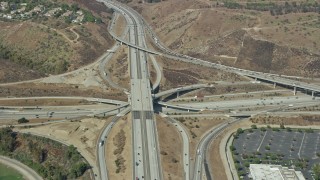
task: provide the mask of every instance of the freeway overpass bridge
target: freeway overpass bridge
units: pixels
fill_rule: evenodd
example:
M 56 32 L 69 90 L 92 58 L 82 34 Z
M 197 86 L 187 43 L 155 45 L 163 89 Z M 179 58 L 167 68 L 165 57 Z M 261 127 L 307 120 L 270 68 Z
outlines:
M 165 107 L 166 108 L 170 108 L 180 110 L 184 110 L 189 112 L 191 111 L 196 112 L 203 111 L 203 109 L 192 107 L 190 107 L 182 105 L 177 105 L 165 102 L 159 101 L 161 102 L 157 102 L 157 104 L 158 104 Z
M 130 47 L 135 48 L 142 51 L 152 54 L 157 55 L 162 55 L 162 54 L 156 51 L 151 50 L 144 47 L 139 46 L 133 43 L 129 42 L 128 41 L 121 38 L 116 35 L 111 31 L 109 31 L 110 35 L 117 41 L 118 41 L 122 44 L 125 44 Z
M 181 87 L 168 90 L 164 91 L 158 93 L 153 95 L 153 99 L 155 100 L 160 98 L 161 97 L 170 95 L 184 91 L 194 90 L 197 89 L 209 87 L 213 87 L 213 85 L 203 84 L 195 84 L 197 85 L 193 85 Z
M 285 78 L 282 78 L 280 75 L 278 76 L 268 74 L 260 73 L 250 73 L 242 72 L 241 74 L 245 76 L 253 78 L 256 80 L 260 80 L 272 83 L 274 84 L 274 88 L 277 85 L 281 85 L 294 88 L 293 89 L 294 95 L 295 95 L 298 89 L 303 90 L 305 90 L 308 95 L 310 93 L 312 97 L 316 96 L 320 91 L 320 87 L 319 85 L 304 83 L 306 82 L 300 82 L 298 81 Z

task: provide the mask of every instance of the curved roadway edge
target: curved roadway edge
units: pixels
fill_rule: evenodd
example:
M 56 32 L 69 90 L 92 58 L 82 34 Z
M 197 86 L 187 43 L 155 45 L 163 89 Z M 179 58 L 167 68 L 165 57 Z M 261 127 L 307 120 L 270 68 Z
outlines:
M 164 45 L 160 42 L 156 35 L 152 30 L 152 29 L 141 15 L 131 8 L 123 4 L 122 3 L 122 7 L 124 7 L 137 17 L 138 17 L 140 21 L 144 26 L 152 37 L 153 43 L 158 47 L 164 52 L 163 54 L 159 54 L 166 57 L 186 62 L 204 66 L 214 68 L 228 72 L 236 73 L 237 74 L 243 76 L 257 78 L 268 81 L 274 83 L 285 85 L 292 87 L 294 87 L 294 91 L 296 91 L 296 88 L 312 91 L 312 96 L 314 96 L 314 93 L 319 93 L 320 91 L 320 86 L 314 84 L 312 85 L 298 81 L 282 78 L 281 75 L 273 74 L 269 73 L 265 73 L 254 71 L 247 70 L 219 64 L 206 61 L 201 59 L 195 58 L 175 52 L 169 49 Z M 283 77 L 287 77 L 289 76 L 285 76 Z M 298 78 L 300 77 L 295 77 Z
M 110 72 L 106 70 L 105 66 L 111 59 L 115 51 L 117 51 L 121 45 L 119 42 L 116 42 L 116 43 L 110 50 L 104 58 L 100 61 L 99 68 L 100 76 L 106 81 L 107 81 L 110 86 L 116 89 L 123 90 L 121 91 L 127 92 L 128 90 L 120 86 L 111 80 L 111 77 L 109 76 Z M 116 20 L 118 19 L 119 15 L 119 13 L 118 12 L 114 12 L 114 14 L 111 21 L 110 20 L 108 31 L 111 33 Z M 124 38 L 126 35 L 128 31 L 128 26 L 126 26 L 126 28 L 123 32 L 121 37 Z
M 237 171 L 235 167 L 234 160 L 233 162 L 232 154 L 229 147 L 232 145 L 234 138 L 232 134 L 234 133 L 230 133 L 229 135 L 224 137 L 222 141 L 223 147 L 221 144 L 220 147 L 220 154 L 225 154 L 221 156 L 223 157 L 221 158 L 225 158 L 225 161 L 223 161 L 225 167 L 225 171 L 228 178 L 228 179 L 239 180 L 238 176 L 237 175 Z M 227 164 L 224 163 L 227 162 Z M 227 167 L 229 168 L 226 168 Z
M 209 153 L 208 150 L 211 145 L 216 137 L 220 135 L 226 128 L 233 124 L 248 120 L 248 118 L 244 118 L 240 119 L 233 119 L 228 121 L 226 125 L 225 124 L 225 123 L 219 125 L 216 130 L 211 130 L 208 137 L 208 133 L 205 137 L 205 138 L 207 142 L 204 149 L 204 165 L 206 173 L 207 179 L 208 180 L 209 180 L 213 179 L 213 175 L 212 168 L 212 164 L 210 163 L 210 159 L 207 157 Z M 231 165 L 231 168 L 228 156 L 230 155 L 232 160 L 232 155 L 230 154 L 228 155 L 228 149 L 227 142 L 232 134 L 234 132 L 231 132 L 222 140 L 223 146 L 219 146 L 219 150 L 222 157 L 220 157 L 227 160 L 222 162 L 225 169 L 225 172 L 229 180 L 230 179 L 237 180 L 237 172 L 234 176 L 234 164 Z
M 213 138 L 217 137 L 217 135 L 221 132 L 227 127 L 231 124 L 232 124 L 238 121 L 240 121 L 236 119 L 232 119 L 234 120 L 224 122 L 213 128 L 202 137 L 197 147 L 197 150 L 195 160 L 193 175 L 193 180 L 200 180 L 202 179 L 202 175 L 203 167 L 204 166 L 206 171 L 207 179 L 211 180 L 211 174 L 209 170 L 209 167 L 208 162 L 206 157 L 208 146 Z
M 43 178 L 39 175 L 32 169 L 20 162 L 14 159 L 9 158 L 4 156 L 0 156 L 0 163 L 8 166 L 16 170 L 22 174 L 24 178 L 31 180 L 43 180 Z
M 42 137 L 53 140 L 54 141 L 56 141 L 67 146 L 73 145 L 71 144 L 70 144 L 64 141 L 57 138 L 55 138 L 51 136 L 41 134 L 33 132 L 28 132 L 27 129 L 23 129 L 19 130 L 14 130 L 20 133 L 28 134 L 36 136 Z M 81 152 L 77 147 L 77 150 L 86 162 L 91 166 L 90 173 L 91 179 L 95 179 L 95 176 L 92 174 L 97 174 L 98 169 L 97 168 L 93 162 L 89 162 L 87 158 L 86 157 L 85 153 Z
M 130 26 L 130 34 L 129 38 L 130 40 L 129 44 L 130 48 L 131 72 L 131 77 L 132 81 L 131 88 L 132 93 L 131 100 L 133 107 L 132 106 L 134 124 L 133 125 L 133 135 L 137 134 L 135 137 L 133 144 L 133 149 L 137 150 L 140 145 L 135 142 L 142 142 L 140 146 L 142 151 L 140 154 L 136 153 L 134 155 L 134 162 L 138 160 L 137 156 L 143 157 L 139 166 L 133 166 L 134 177 L 138 177 L 141 179 L 156 179 L 158 180 L 163 179 L 159 158 L 157 135 L 157 128 L 156 130 L 153 114 L 153 106 L 151 94 L 150 83 L 146 65 L 146 53 L 141 51 L 151 52 L 145 48 L 145 42 L 143 28 L 141 22 L 119 3 L 115 1 L 104 1 L 106 5 L 122 13 L 128 21 Z M 134 126 L 136 122 L 138 126 Z M 144 48 L 140 48 L 141 45 Z
M 183 156 L 183 162 L 184 174 L 183 176 L 185 180 L 190 180 L 190 154 L 189 139 L 190 139 L 187 133 L 187 131 L 181 123 L 180 123 L 173 118 L 170 117 L 162 113 L 160 115 L 165 118 L 176 127 L 177 131 L 181 134 L 183 141 L 183 153 L 182 158 Z
M 152 89 L 153 89 L 154 92 L 157 88 L 159 88 L 162 77 L 162 73 L 159 65 L 156 60 L 154 56 L 150 54 L 149 57 L 150 55 L 151 61 L 152 63 L 154 68 L 155 68 L 157 76 L 157 78 L 154 84 L 153 85 Z
M 70 96 L 43 96 L 41 97 L 16 97 L 4 98 L 0 97 L 0 100 L 18 100 L 35 99 L 37 100 L 42 99 L 82 99 L 91 102 L 108 103 L 106 104 L 122 105 L 128 103 L 124 101 L 115 100 L 111 99 L 97 98 L 88 97 Z
M 123 110 L 115 116 L 114 116 L 112 120 L 104 129 L 100 135 L 98 139 L 97 146 L 97 158 L 99 170 L 99 175 L 97 175 L 96 179 L 107 180 L 108 180 L 108 172 L 106 162 L 105 152 L 106 144 L 105 140 L 106 142 L 107 137 L 111 130 L 113 126 L 120 118 L 124 116 L 131 110 L 131 106 L 130 106 Z

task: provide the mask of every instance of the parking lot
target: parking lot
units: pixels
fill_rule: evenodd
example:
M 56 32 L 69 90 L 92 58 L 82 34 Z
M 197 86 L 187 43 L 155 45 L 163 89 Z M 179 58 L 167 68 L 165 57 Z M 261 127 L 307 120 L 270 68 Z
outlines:
M 311 172 L 313 164 L 320 163 L 320 159 L 318 156 L 320 152 L 320 131 L 318 130 L 287 129 L 273 128 L 266 128 L 262 130 L 260 129 L 247 130 L 237 136 L 233 143 L 234 150 L 233 151 L 235 161 L 238 172 L 243 175 L 247 174 L 244 178 L 248 180 L 247 173 L 249 172 L 247 166 L 252 163 L 274 164 L 278 164 L 299 170 L 303 173 L 306 178 L 311 179 Z

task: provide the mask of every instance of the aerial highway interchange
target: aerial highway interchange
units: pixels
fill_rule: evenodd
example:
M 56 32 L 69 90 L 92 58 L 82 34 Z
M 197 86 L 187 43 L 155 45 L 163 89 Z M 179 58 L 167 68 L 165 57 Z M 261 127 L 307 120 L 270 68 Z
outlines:
M 177 128 L 183 138 L 183 149 L 180 153 L 183 158 L 183 166 L 184 172 L 181 176 L 187 180 L 191 179 L 196 180 L 202 179 L 204 175 L 208 178 L 212 175 L 210 171 L 210 162 L 206 159 L 207 149 L 211 141 L 225 128 L 244 119 L 238 117 L 267 113 L 294 113 L 289 110 L 293 107 L 318 105 L 320 100 L 316 97 L 320 91 L 320 86 L 289 79 L 280 75 L 250 71 L 226 66 L 191 57 L 174 52 L 163 45 L 152 29 L 141 16 L 131 8 L 116 1 L 108 0 L 98 0 L 115 11 L 108 30 L 117 43 L 108 51 L 100 61 L 99 69 L 100 75 L 111 87 L 119 89 L 128 95 L 128 102 L 98 98 L 80 97 L 41 97 L 45 99 L 57 98 L 62 99 L 81 99 L 95 103 L 88 105 L 81 105 L 69 107 L 37 106 L 1 106 L 0 113 L 0 120 L 9 118 L 18 119 L 22 117 L 33 118 L 69 119 L 87 116 L 114 116 L 110 124 L 108 124 L 100 134 L 97 143 L 97 162 L 99 169 L 94 169 L 95 179 L 108 180 L 108 168 L 106 164 L 109 158 L 105 156 L 106 138 L 114 125 L 120 118 L 131 112 L 132 126 L 132 151 L 133 161 L 132 166 L 133 172 L 132 179 L 160 180 L 164 179 L 161 165 L 159 139 L 157 131 L 155 112 L 164 117 Z M 214 87 L 214 84 L 196 84 L 184 87 L 179 87 L 158 93 L 156 89 L 160 86 L 161 76 L 161 70 L 157 62 L 157 56 L 164 56 L 171 59 L 199 65 L 234 73 L 243 76 L 251 78 L 256 81 L 284 86 L 292 90 L 292 96 L 277 97 L 261 99 L 261 98 L 219 101 L 189 102 L 179 101 L 169 102 L 163 101 L 163 97 L 176 94 L 180 100 L 179 93 L 198 89 Z M 238 112 L 224 112 L 219 114 L 231 116 L 229 120 L 215 127 L 203 136 L 196 149 L 190 149 L 188 142 L 189 137 L 182 125 L 173 118 L 180 115 L 171 116 L 172 112 L 184 113 L 179 116 L 215 116 L 215 111 L 232 109 L 239 110 L 249 107 L 257 109 Z M 112 81 L 105 67 L 112 57 L 121 45 L 127 45 L 130 74 L 130 90 L 122 87 Z M 127 24 L 122 36 L 118 37 L 112 30 L 118 16 L 123 16 Z M 149 66 L 150 61 L 155 68 L 157 73 L 156 83 L 151 84 Z M 161 52 L 148 48 L 145 35 L 149 35 Z M 15 100 L 28 99 L 40 99 L 40 97 L 19 98 L 2 98 Z M 163 110 L 162 114 L 155 109 L 160 106 Z M 196 151 L 195 157 L 190 156 L 190 151 Z M 297 91 L 302 91 L 306 94 L 296 95 Z M 189 161 L 194 157 L 194 161 Z

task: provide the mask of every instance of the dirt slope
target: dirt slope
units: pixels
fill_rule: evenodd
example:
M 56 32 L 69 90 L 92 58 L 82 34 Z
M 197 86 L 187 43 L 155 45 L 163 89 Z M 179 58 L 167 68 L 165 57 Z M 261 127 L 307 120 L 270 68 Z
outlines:
M 206 60 L 258 71 L 269 72 L 290 75 L 296 75 L 312 77 L 319 77 L 320 52 L 318 46 L 320 29 L 318 25 L 319 20 L 317 13 L 294 13 L 275 16 L 272 16 L 269 11 L 260 11 L 241 9 L 227 9 L 221 4 L 207 0 L 196 0 L 192 1 L 178 0 L 169 0 L 156 3 L 138 3 L 138 0 L 128 4 L 141 13 L 153 28 L 162 41 L 170 48 L 178 52 L 205 59 Z

